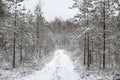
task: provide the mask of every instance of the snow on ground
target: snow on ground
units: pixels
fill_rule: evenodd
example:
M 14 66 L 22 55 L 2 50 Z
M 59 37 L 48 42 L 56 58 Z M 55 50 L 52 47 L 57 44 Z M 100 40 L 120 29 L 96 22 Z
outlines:
M 43 58 L 39 60 L 39 63 L 38 60 L 34 60 L 30 63 L 22 63 L 24 64 L 20 66 L 15 68 L 15 69 L 10 68 L 12 67 L 9 68 L 8 63 L 3 63 L 3 68 L 0 68 L 0 80 L 16 80 L 22 78 L 20 77 L 24 77 L 34 73 L 35 72 L 42 69 L 44 66 L 45 68 L 45 64 L 51 61 L 54 56 L 52 50 L 50 53 L 45 56 L 44 54 L 43 57 Z M 4 66 L 5 65 L 7 66 Z
M 36 69 L 26 68 L 27 67 L 23 68 L 20 68 L 12 70 L 4 70 L 0 69 L 0 80 L 120 80 L 120 71 L 118 70 L 89 70 L 89 71 L 84 68 L 80 62 L 82 57 L 77 57 L 80 56 L 80 52 L 79 51 L 73 52 L 62 50 L 55 50 L 57 51 L 53 52 L 54 54 L 54 58 L 52 55 L 53 59 L 51 60 L 48 58 L 46 59 L 50 60 L 46 62 L 48 62 L 42 70 L 38 69 L 34 70 Z M 69 55 L 71 58 L 68 57 L 68 53 Z M 70 55 L 71 53 L 71 57 Z
M 40 71 L 38 71 L 28 76 L 24 77 L 20 79 L 16 79 L 19 80 L 81 80 L 79 78 L 79 74 L 78 74 L 74 71 L 74 67 L 70 59 L 65 53 L 68 53 L 66 51 L 62 50 L 56 50 L 55 53 L 54 57 L 50 63 L 46 64 L 46 66 Z

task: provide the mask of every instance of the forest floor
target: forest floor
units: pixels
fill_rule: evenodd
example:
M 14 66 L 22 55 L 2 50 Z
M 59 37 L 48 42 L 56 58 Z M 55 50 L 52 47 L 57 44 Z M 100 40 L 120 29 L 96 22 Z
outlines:
M 5 67 L 5 65 L 8 66 L 9 64 L 8 63 L 4 63 L 4 67 L 2 68 L 0 68 L 0 80 L 12 80 L 21 79 L 21 78 L 32 74 L 37 71 L 39 71 L 45 67 L 45 64 L 49 63 L 52 59 L 54 57 L 52 53 L 54 52 L 50 52 L 50 54 L 45 57 L 45 55 L 41 60 L 40 59 L 38 64 L 38 60 L 34 60 L 34 62 L 30 63 L 23 63 L 23 65 L 19 66 L 14 69 L 7 67 Z
M 6 70 L 7 71 L 0 70 L 1 73 L 2 71 L 2 75 L 0 72 L 0 80 L 116 80 L 120 80 L 120 79 L 117 79 L 117 76 L 116 79 L 112 79 L 114 78 L 114 75 L 116 75 L 115 71 L 114 72 L 112 71 L 110 72 L 106 70 L 107 71 L 97 71 L 99 70 L 93 71 L 86 71 L 83 67 L 82 69 L 82 65 L 81 67 L 80 65 L 81 69 L 78 73 L 75 67 L 76 66 L 72 60 L 67 54 L 68 54 L 68 52 L 64 50 L 57 50 L 54 52 L 54 56 L 52 60 L 44 66 L 41 70 L 28 68 L 24 68 L 16 69 L 12 71 Z M 120 75 L 117 75 L 119 77 Z M 2 76 L 3 75 L 5 76 Z
M 46 64 L 46 65 L 42 70 L 38 71 L 37 71 L 34 73 L 28 76 L 20 78 L 21 79 L 16 79 L 19 80 L 79 80 L 80 78 L 79 79 L 79 74 L 75 72 L 74 67 L 70 59 L 66 53 L 66 51 L 62 50 L 59 50 L 55 51 L 54 57 L 51 61 L 50 63 Z

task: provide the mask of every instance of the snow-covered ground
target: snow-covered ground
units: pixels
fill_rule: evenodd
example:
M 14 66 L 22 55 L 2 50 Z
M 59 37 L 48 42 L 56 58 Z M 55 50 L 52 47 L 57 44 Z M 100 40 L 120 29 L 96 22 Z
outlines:
M 64 50 L 56 50 L 55 53 L 54 57 L 50 63 L 46 64 L 46 65 L 43 69 L 32 74 L 28 76 L 20 78 L 21 79 L 16 79 L 19 80 L 80 80 L 79 78 L 79 74 L 74 71 L 74 67 L 70 59 L 67 55 L 66 53 L 68 53 Z
M 45 67 L 40 70 L 41 69 L 35 69 L 37 70 L 27 68 L 23 68 L 12 70 L 0 70 L 0 80 L 120 80 L 120 70 L 119 72 L 115 70 L 89 70 L 89 71 L 85 69 L 83 65 L 80 62 L 82 57 L 80 57 L 78 58 L 77 52 L 72 52 L 63 50 L 55 50 L 57 51 L 53 52 L 54 53 L 54 57 L 52 56 L 53 57 L 51 61 L 47 61 L 50 63 L 46 63 Z M 67 55 L 70 54 L 69 56 Z M 74 54 L 76 53 L 76 55 Z M 73 60 L 72 58 L 73 56 Z M 50 60 L 49 58 L 48 60 Z M 22 70 L 23 69 L 25 70 Z

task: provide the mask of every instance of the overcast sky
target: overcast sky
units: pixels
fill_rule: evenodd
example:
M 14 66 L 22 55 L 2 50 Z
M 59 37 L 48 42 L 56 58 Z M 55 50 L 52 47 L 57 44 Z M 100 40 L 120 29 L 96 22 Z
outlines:
M 76 14 L 77 10 L 69 9 L 69 7 L 71 7 L 74 2 L 72 1 L 74 0 L 41 0 L 42 2 L 42 10 L 44 14 L 45 19 L 48 21 L 54 20 L 55 17 L 59 17 L 63 19 L 64 20 L 71 18 Z M 27 0 L 23 3 L 25 3 L 26 7 L 32 11 L 33 12 L 37 3 L 40 1 L 38 0 Z

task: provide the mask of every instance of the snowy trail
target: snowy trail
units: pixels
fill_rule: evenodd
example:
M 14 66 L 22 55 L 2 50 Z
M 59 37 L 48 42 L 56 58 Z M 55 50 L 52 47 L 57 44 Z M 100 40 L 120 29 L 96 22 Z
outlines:
M 26 77 L 20 80 L 79 80 L 79 75 L 74 71 L 74 67 L 69 57 L 65 54 L 63 53 L 67 53 L 63 50 L 57 50 L 55 53 L 54 57 L 50 63 L 46 64 L 45 68 L 44 68 L 40 71 L 38 71 L 33 74 Z

